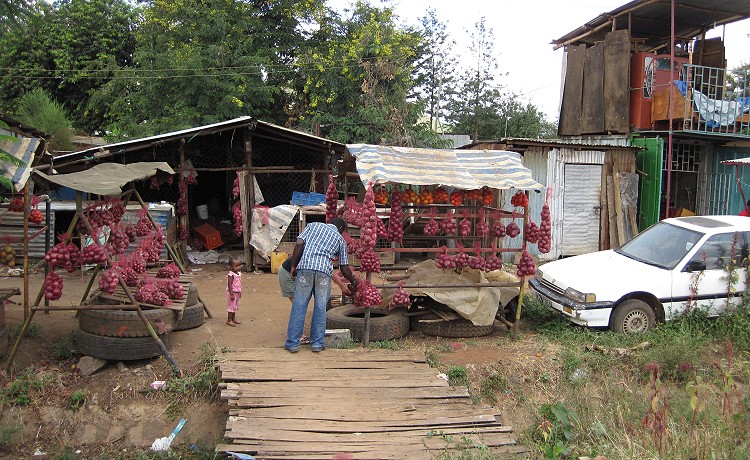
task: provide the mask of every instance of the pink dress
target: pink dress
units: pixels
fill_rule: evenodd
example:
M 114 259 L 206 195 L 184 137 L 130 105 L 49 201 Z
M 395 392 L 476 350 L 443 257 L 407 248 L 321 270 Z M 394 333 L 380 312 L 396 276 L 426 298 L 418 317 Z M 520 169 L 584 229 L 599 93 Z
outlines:
M 227 275 L 232 278 L 231 286 L 231 290 L 234 294 L 234 300 L 231 300 L 229 289 L 227 292 L 227 305 L 228 303 L 227 311 L 231 313 L 236 312 L 239 306 L 239 302 L 241 297 L 242 287 L 242 283 L 241 272 L 236 273 L 231 271 Z

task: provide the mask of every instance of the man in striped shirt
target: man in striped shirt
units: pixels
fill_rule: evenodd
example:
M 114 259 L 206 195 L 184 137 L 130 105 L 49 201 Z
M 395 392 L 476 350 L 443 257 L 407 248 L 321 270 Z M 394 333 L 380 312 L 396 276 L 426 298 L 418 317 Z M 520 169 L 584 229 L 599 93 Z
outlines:
M 337 256 L 342 274 L 350 283 L 350 290 L 353 294 L 357 288 L 357 281 L 350 268 L 347 256 L 347 247 L 342 235 L 347 226 L 343 218 L 337 217 L 326 223 L 315 222 L 308 224 L 298 237 L 293 252 L 292 259 L 291 274 L 295 279 L 294 299 L 289 320 L 285 348 L 291 352 L 298 352 L 309 301 L 314 296 L 314 306 L 310 334 L 313 353 L 323 351 L 326 323 L 326 307 L 330 294 L 333 269 L 332 260 Z

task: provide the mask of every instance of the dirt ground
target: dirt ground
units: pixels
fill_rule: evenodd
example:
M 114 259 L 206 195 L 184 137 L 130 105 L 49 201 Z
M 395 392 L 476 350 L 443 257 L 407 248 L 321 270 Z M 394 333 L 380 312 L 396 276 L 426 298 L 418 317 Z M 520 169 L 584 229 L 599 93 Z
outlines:
M 60 361 L 53 358 L 55 346 L 77 328 L 77 319 L 72 311 L 35 314 L 38 336 L 24 339 L 14 362 L 13 374 L 0 377 L 3 388 L 21 370 L 29 368 L 52 379 L 52 389 L 23 407 L 3 404 L 0 427 L 19 426 L 21 430 L 14 434 L 5 449 L 0 451 L 0 458 L 17 458 L 29 455 L 35 451 L 58 452 L 64 447 L 80 450 L 79 457 L 86 458 L 97 453 L 118 451 L 125 454 L 149 446 L 158 437 L 167 436 L 182 416 L 188 420 L 176 443 L 209 450 L 221 439 L 228 411 L 226 404 L 217 398 L 213 401 L 193 403 L 178 413 L 168 412 L 169 401 L 161 393 L 148 391 L 150 382 L 170 379 L 172 370 L 164 358 L 110 364 L 91 376 L 81 377 L 75 369 L 76 360 Z M 236 327 L 226 326 L 225 293 L 227 268 L 222 264 L 192 266 L 199 292 L 213 315 L 200 328 L 172 333 L 172 357 L 184 371 L 194 370 L 199 363 L 201 348 L 206 342 L 224 351 L 245 347 L 282 347 L 284 342 L 290 302 L 280 295 L 276 274 L 268 273 L 243 273 L 244 294 L 237 319 L 243 323 Z M 505 327 L 497 323 L 496 331 L 489 336 L 473 339 L 438 339 L 412 332 L 399 341 L 402 347 L 418 347 L 433 354 L 444 371 L 452 365 L 466 366 L 470 376 L 477 381 L 490 372 L 500 372 L 511 386 L 533 383 L 549 362 L 553 353 L 528 333 L 521 342 L 510 341 Z M 529 402 L 537 399 L 533 393 L 525 394 L 524 398 L 504 397 L 502 388 L 497 404 L 503 421 L 520 431 L 531 422 Z M 90 276 L 76 272 L 63 275 L 65 285 L 63 297 L 54 304 L 77 304 Z M 14 302 L 5 306 L 8 328 L 16 327 L 23 321 L 22 296 L 16 296 Z M 87 397 L 82 408 L 75 412 L 70 409 L 70 394 L 83 388 Z M 31 277 L 29 296 L 33 303 L 44 274 Z M 0 277 L 0 287 L 22 287 L 22 279 L 17 277 Z

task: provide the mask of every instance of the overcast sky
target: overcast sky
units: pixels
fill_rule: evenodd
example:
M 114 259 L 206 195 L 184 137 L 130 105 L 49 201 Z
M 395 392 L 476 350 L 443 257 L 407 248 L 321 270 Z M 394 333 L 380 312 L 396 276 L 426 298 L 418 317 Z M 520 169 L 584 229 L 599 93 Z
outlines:
M 485 0 L 370 0 L 371 5 L 391 5 L 403 23 L 417 26 L 420 17 L 424 16 L 428 8 L 434 9 L 439 19 L 446 24 L 450 35 L 458 44 L 459 50 L 466 42 L 466 29 L 473 30 L 475 24 L 483 15 L 486 19 L 486 25 L 493 28 L 495 39 L 495 49 L 499 64 L 499 73 L 510 74 L 500 81 L 514 91 L 524 94 L 525 99 L 534 103 L 552 120 L 557 119 L 559 102 L 561 68 L 563 53 L 562 49 L 555 51 L 549 43 L 600 15 L 629 2 L 622 0 L 496 0 L 492 2 Z M 750 62 L 750 19 L 726 26 L 725 41 L 729 68 L 735 67 L 744 62 Z M 328 5 L 341 10 L 353 4 L 353 0 L 328 0 Z M 723 32 L 721 26 L 711 32 L 708 37 L 721 36 Z

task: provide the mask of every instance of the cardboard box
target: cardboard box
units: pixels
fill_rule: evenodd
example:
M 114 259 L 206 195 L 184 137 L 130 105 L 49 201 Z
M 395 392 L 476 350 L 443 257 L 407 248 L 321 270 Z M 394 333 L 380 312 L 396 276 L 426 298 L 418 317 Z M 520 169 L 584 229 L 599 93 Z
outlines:
M 204 224 L 193 229 L 198 236 L 206 250 L 214 249 L 223 245 L 224 244 L 222 240 L 219 232 L 209 224 Z
M 695 216 L 696 214 L 692 211 L 686 208 L 682 208 L 678 209 L 676 214 L 678 217 Z

